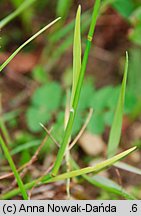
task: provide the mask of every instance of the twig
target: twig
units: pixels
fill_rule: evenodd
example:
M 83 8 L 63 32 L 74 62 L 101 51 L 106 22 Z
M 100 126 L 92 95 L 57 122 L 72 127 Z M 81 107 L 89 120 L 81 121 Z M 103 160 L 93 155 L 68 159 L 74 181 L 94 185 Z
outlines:
M 48 135 L 57 146 L 60 147 L 60 145 L 52 135 L 50 131 L 41 123 L 40 122 L 40 126 L 45 130 Z
M 84 132 L 87 126 L 88 125 L 93 113 L 93 109 L 91 108 L 89 111 L 88 116 L 84 124 L 78 134 L 72 142 L 69 147 L 69 149 L 70 151 L 82 135 Z
M 120 173 L 118 168 L 115 168 L 115 171 L 117 175 L 119 184 L 122 188 L 122 181 Z

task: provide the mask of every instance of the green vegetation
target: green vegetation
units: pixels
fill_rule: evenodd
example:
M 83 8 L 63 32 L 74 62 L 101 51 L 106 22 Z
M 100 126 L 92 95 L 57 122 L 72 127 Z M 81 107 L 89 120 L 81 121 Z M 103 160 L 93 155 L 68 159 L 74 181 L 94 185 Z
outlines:
M 15 92 L 18 95 L 11 100 L 12 94 L 8 99 L 8 105 L 5 109 L 6 102 L 4 100 L 4 109 L 0 108 L 0 125 L 1 129 L 0 142 L 1 149 L 0 156 L 1 167 L 4 172 L 0 170 L 0 178 L 6 186 L 8 180 L 8 176 L 12 177 L 17 181 L 12 183 L 12 187 L 5 190 L 0 195 L 0 199 L 11 199 L 18 195 L 22 195 L 23 199 L 29 199 L 33 189 L 41 185 L 61 181 L 66 181 L 66 189 L 69 199 L 71 192 L 71 181 L 75 178 L 74 184 L 82 184 L 86 181 L 94 187 L 99 187 L 99 193 L 96 199 L 106 197 L 110 198 L 113 196 L 118 199 L 122 198 L 131 200 L 135 199 L 139 196 L 136 192 L 136 187 L 141 187 L 132 185 L 133 193 L 127 187 L 123 188 L 118 182 L 116 176 L 111 176 L 107 168 L 115 167 L 131 174 L 141 175 L 137 161 L 126 164 L 126 158 L 128 155 L 130 161 L 132 156 L 140 151 L 140 138 L 137 133 L 129 135 L 126 129 L 135 124 L 140 122 L 141 107 L 140 86 L 141 81 L 139 72 L 141 55 L 140 45 L 141 45 L 140 35 L 141 31 L 141 7 L 138 0 L 131 0 L 126 2 L 122 0 L 96 0 L 93 9 L 86 9 L 84 13 L 79 5 L 75 17 L 69 12 L 73 9 L 73 0 L 51 2 L 43 0 L 43 5 L 34 0 L 29 1 L 11 0 L 12 11 L 0 21 L 0 28 L 8 32 L 8 26 L 17 19 L 19 22 L 14 30 L 15 38 L 19 36 L 19 41 L 23 40 L 23 35 L 18 34 L 20 24 L 26 33 L 25 42 L 16 49 L 10 43 L 10 39 L 3 33 L 2 43 L 5 40 L 11 49 L 16 51 L 9 55 L 5 46 L 1 49 L 4 53 L 4 58 L 0 59 L 1 63 L 0 68 L 3 85 L 7 82 L 17 82 L 20 87 L 20 93 Z M 110 12 L 119 18 L 122 26 L 123 22 L 130 31 L 127 32 L 126 39 L 131 45 L 121 52 L 121 48 L 111 48 L 114 46 L 105 34 L 105 19 L 101 16 L 110 16 Z M 39 16 L 45 9 L 51 11 L 50 17 L 54 16 L 60 17 L 46 25 L 39 20 L 38 23 L 35 16 Z M 114 82 L 108 81 L 108 85 L 101 75 L 109 68 L 104 66 L 101 74 L 96 69 L 106 63 L 115 65 L 112 68 L 112 75 L 108 73 L 109 78 L 111 76 Z M 95 151 L 95 155 L 87 154 L 88 142 Z M 48 170 L 46 173 L 38 172 L 33 175 L 35 167 L 37 168 L 42 166 L 44 170 Z M 94 139 L 98 139 L 98 146 L 103 145 L 101 152 L 97 154 L 96 144 Z M 82 134 L 87 134 L 88 136 L 86 145 Z M 87 120 L 88 111 L 90 107 L 93 111 Z M 114 61 L 113 55 L 119 56 L 118 62 Z M 101 176 L 100 173 L 104 170 L 107 176 Z M 28 172 L 33 164 L 33 174 Z M 17 66 L 20 62 L 21 67 L 16 73 Z M 109 34 L 113 41 L 115 36 L 112 38 L 112 29 Z M 79 163 L 84 165 L 86 168 L 80 168 Z M 49 10 L 55 6 L 55 12 Z M 36 33 L 30 36 L 34 28 Z M 29 68 L 24 71 L 24 67 L 29 65 Z M 123 178 L 118 173 L 119 181 Z M 87 69 L 96 71 L 91 71 L 86 74 Z M 122 41 L 116 46 L 122 46 Z M 4 90 L 0 95 L 5 96 Z M 26 59 L 23 64 L 21 58 Z M 10 166 L 6 172 L 8 162 Z M 47 36 L 44 32 L 48 29 Z M 18 88 L 15 83 L 14 89 Z M 72 59 L 69 57 L 72 52 Z M 125 159 L 125 162 L 118 161 Z M 99 18 L 98 27 L 96 25 Z M 105 155 L 109 159 L 104 159 Z M 66 160 L 64 165 L 64 155 Z M 102 84 L 98 81 L 97 76 Z M 14 165 L 19 161 L 17 166 Z M 35 160 L 37 163 L 34 167 Z M 34 40 L 34 44 L 30 43 Z M 106 45 L 102 45 L 105 41 Z M 2 86 L 2 90 L 6 88 Z M 102 158 L 102 162 L 98 161 Z

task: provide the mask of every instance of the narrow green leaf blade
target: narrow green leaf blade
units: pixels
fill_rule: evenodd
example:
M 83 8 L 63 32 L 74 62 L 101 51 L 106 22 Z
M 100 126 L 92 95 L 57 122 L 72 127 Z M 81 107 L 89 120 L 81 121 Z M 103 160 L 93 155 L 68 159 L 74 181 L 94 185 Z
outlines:
M 22 195 L 24 199 L 24 200 L 28 200 L 28 196 L 26 192 L 26 190 L 23 183 L 21 178 L 16 168 L 12 158 L 6 145 L 4 141 L 0 135 L 0 144 L 4 152 L 6 158 L 10 166 L 12 171 L 13 171 L 15 177 L 18 185 L 20 189 Z
M 114 166 L 123 170 L 136 174 L 141 175 L 141 170 L 140 169 L 130 165 L 123 162 L 119 162 L 114 165 Z
M 115 113 L 114 118 L 111 129 L 108 144 L 108 150 L 107 154 L 108 158 L 112 157 L 116 152 L 120 141 L 122 125 L 122 122 L 124 107 L 125 94 L 127 78 L 128 68 L 128 54 L 126 51 L 126 61 L 125 66 L 124 75 L 121 88 L 119 97 Z
M 47 25 L 36 33 L 30 38 L 25 42 L 17 49 L 13 52 L 11 56 L 0 66 L 0 72 L 4 69 L 13 58 L 19 53 L 22 49 L 23 48 L 33 40 L 41 34 L 50 27 L 54 24 L 59 20 L 61 19 L 60 17 L 56 19 Z
M 81 18 L 81 6 L 79 5 L 76 16 L 75 27 L 74 35 L 73 52 L 73 83 L 72 90 L 71 103 L 72 103 L 76 89 L 77 84 L 80 73 L 81 65 L 81 30 L 80 26 Z
M 7 16 L 0 21 L 0 29 L 1 29 L 6 26 L 9 22 L 15 18 L 24 11 L 30 7 L 28 6 L 30 6 L 37 0 L 25 0 L 17 9 Z
M 125 198 L 125 199 L 129 200 L 133 200 L 136 198 L 130 194 L 123 188 L 115 182 L 103 176 L 97 175 L 92 177 L 87 175 L 83 175 L 84 179 L 88 181 L 89 183 L 93 185 L 101 188 L 107 191 L 115 194 Z
M 47 178 L 49 177 L 48 175 L 43 178 L 42 182 L 55 182 L 61 180 L 78 176 L 90 173 L 96 174 L 102 171 L 103 170 L 104 170 L 111 166 L 118 161 L 122 159 L 128 155 L 136 150 L 137 150 L 138 147 L 134 146 L 136 147 L 133 147 L 113 157 L 102 162 L 98 164 L 93 167 L 88 167 L 81 169 L 80 169 L 66 173 L 62 174 L 52 178 Z
M 105 169 L 111 166 L 118 161 L 122 159 L 133 152 L 139 148 L 136 146 L 135 146 L 117 155 L 112 158 L 108 159 L 105 161 L 100 163 L 93 167 L 89 167 L 82 169 L 80 169 L 66 173 L 59 175 L 55 177 L 53 177 L 49 174 L 43 177 L 41 181 L 41 184 L 52 182 L 55 182 L 61 180 L 65 180 L 65 179 L 74 177 L 86 174 L 93 172 L 93 174 L 96 174 Z M 7 193 L 0 196 L 0 199 L 9 199 L 14 196 L 19 194 L 20 192 L 19 188 L 17 188 Z M 39 179 L 40 181 L 40 178 L 39 178 L 25 185 L 25 188 L 26 190 L 32 188 Z
M 108 192 L 110 192 L 123 197 L 126 199 L 131 200 L 135 199 L 134 197 L 125 190 L 119 185 L 115 182 L 105 177 L 99 175 L 91 176 L 84 174 L 86 175 L 82 175 L 82 177 L 92 185 L 100 188 Z M 72 159 L 71 160 L 72 165 L 75 169 L 79 169 L 79 167 L 76 162 Z

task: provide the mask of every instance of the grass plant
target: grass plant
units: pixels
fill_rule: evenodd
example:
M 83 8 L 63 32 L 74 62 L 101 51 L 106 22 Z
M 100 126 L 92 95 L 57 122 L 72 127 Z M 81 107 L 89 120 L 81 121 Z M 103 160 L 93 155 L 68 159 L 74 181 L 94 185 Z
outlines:
M 126 86 L 127 79 L 128 65 L 128 55 L 126 52 L 126 61 L 124 75 L 123 79 L 120 93 L 116 109 L 113 123 L 111 129 L 108 146 L 108 159 L 96 165 L 91 167 L 87 167 L 82 169 L 74 164 L 75 170 L 66 172 L 58 175 L 59 170 L 69 145 L 70 139 L 72 135 L 72 131 L 79 101 L 85 73 L 87 65 L 92 42 L 95 30 L 96 24 L 100 9 L 101 0 L 96 0 L 94 6 L 91 21 L 90 27 L 87 38 L 86 45 L 83 57 L 81 63 L 81 7 L 79 6 L 77 11 L 75 23 L 74 39 L 73 50 L 73 73 L 72 90 L 70 100 L 70 108 L 68 116 L 69 117 L 65 128 L 65 132 L 60 145 L 57 156 L 52 169 L 50 173 L 32 181 L 24 185 L 16 168 L 13 161 L 10 153 L 1 135 L 0 138 L 0 142 L 1 146 L 13 172 L 18 184 L 19 188 L 14 189 L 4 194 L 0 195 L 0 199 L 9 199 L 21 193 L 24 199 L 28 199 L 27 190 L 39 185 L 44 184 L 50 183 L 62 180 L 73 178 L 78 176 L 82 176 L 86 180 L 92 184 L 102 188 L 105 188 L 109 191 L 111 191 L 128 199 L 135 199 L 123 190 L 122 194 L 122 188 L 111 184 L 111 187 L 105 184 L 100 183 L 100 180 L 94 180 L 89 176 L 85 175 L 91 173 L 95 175 L 104 170 L 109 168 L 123 158 L 137 150 L 140 146 L 135 146 L 121 153 L 114 156 L 118 148 L 119 143 L 121 135 L 122 120 L 123 114 L 124 103 Z M 0 67 L 1 72 L 17 54 L 28 44 L 47 29 L 61 19 L 58 18 L 52 22 L 39 31 L 30 38 L 17 49 L 12 54 Z M 8 20 L 0 23 L 2 27 L 14 17 L 6 19 Z M 70 157 L 70 155 L 67 159 L 67 163 Z M 31 143 L 27 145 L 31 146 Z M 38 145 L 38 143 L 35 144 Z M 122 164 L 119 165 L 122 166 Z

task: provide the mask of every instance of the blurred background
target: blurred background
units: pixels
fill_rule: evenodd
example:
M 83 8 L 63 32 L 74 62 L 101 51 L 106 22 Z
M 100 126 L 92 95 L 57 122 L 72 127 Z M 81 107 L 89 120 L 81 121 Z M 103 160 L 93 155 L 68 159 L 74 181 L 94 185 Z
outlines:
M 1 24 L 0 41 L 0 63 L 2 64 L 10 55 L 20 45 L 41 28 L 56 18 L 62 16 L 61 20 L 23 49 L 7 66 L 0 75 L 0 108 L 1 118 L 0 123 L 5 131 L 3 135 L 14 159 L 17 165 L 21 166 L 25 163 L 30 160 L 46 133 L 39 123 L 44 124 L 48 129 L 52 127 L 52 136 L 60 143 L 64 132 L 64 115 L 66 96 L 66 92 L 71 88 L 72 80 L 72 53 L 75 16 L 79 3 L 82 7 L 82 16 L 81 20 L 82 34 L 82 50 L 84 51 L 86 38 L 90 23 L 94 0 L 57 0 L 32 0 L 30 5 L 16 17 L 2 27 Z M 72 155 L 80 166 L 93 165 L 104 158 L 106 154 L 106 147 L 120 88 L 124 70 L 125 56 L 125 52 L 129 51 L 129 70 L 122 130 L 122 137 L 119 151 L 129 148 L 141 140 L 141 135 L 141 37 L 141 0 L 103 0 L 101 6 L 100 13 L 90 54 L 86 74 L 72 136 L 74 138 L 85 123 L 90 108 L 95 109 L 87 128 L 72 151 Z M 139 200 L 141 197 L 141 176 L 120 169 L 112 168 L 100 174 L 104 178 L 113 180 L 135 195 Z M 44 146 L 40 153 L 36 162 L 31 165 L 24 179 L 25 183 L 26 182 L 41 175 L 46 169 L 48 165 L 54 161 L 57 151 L 56 145 L 49 139 Z M 72 189 L 71 193 L 74 198 L 81 199 L 119 199 L 119 196 L 91 186 L 87 183 L 80 180 L 79 184 L 74 180 L 71 185 Z M 64 199 L 66 195 L 64 183 L 57 183 L 47 187 L 48 193 L 43 190 L 35 190 L 32 198 L 39 199 Z M 0 20 L 2 20 L 22 5 L 23 0 L 0 0 Z M 139 150 L 124 160 L 137 168 L 141 168 L 141 158 Z M 5 160 L 1 150 L 0 151 L 0 176 L 10 172 L 10 168 Z M 0 192 L 5 191 L 10 179 L 3 179 L 0 183 Z

